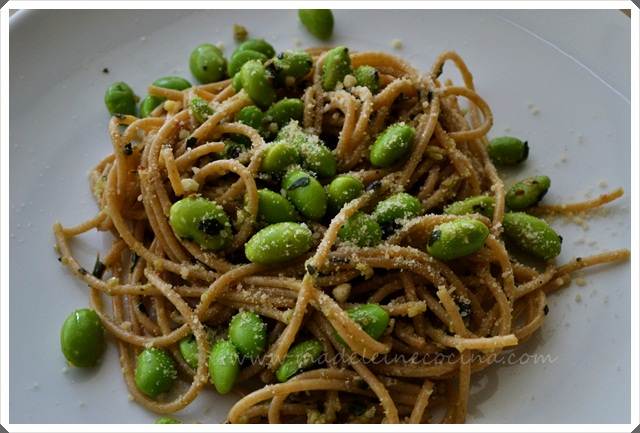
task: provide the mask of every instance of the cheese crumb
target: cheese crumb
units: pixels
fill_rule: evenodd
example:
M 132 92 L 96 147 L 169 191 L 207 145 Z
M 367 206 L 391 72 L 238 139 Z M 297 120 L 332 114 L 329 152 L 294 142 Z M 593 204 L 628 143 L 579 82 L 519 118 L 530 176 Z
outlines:
M 403 46 L 403 43 L 401 39 L 393 39 L 391 43 L 393 48 L 399 49 L 400 48 Z

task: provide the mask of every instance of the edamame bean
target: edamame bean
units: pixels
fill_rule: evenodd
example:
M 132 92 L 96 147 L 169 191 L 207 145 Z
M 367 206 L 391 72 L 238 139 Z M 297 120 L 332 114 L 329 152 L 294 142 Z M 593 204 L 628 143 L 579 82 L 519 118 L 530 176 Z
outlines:
M 242 86 L 254 103 L 262 108 L 266 108 L 270 106 L 275 102 L 277 95 L 276 91 L 272 83 L 272 78 L 262 63 L 258 60 L 250 60 L 243 64 L 240 71 Z
M 368 335 L 377 340 L 385 331 L 389 323 L 389 315 L 387 311 L 378 304 L 365 304 L 346 311 L 347 313 L 352 320 L 361 326 L 361 327 Z M 337 332 L 335 334 L 340 342 L 347 345 Z
M 190 70 L 192 74 L 199 82 L 203 84 L 215 82 L 222 80 L 225 76 L 227 62 L 221 50 L 214 45 L 207 43 L 197 46 L 192 52 L 190 56 L 189 63 Z
M 553 258 L 560 254 L 562 245 L 562 239 L 549 225 L 546 221 L 522 212 L 509 212 L 504 215 L 503 222 L 504 234 L 516 245 L 525 252 L 534 256 L 545 260 Z
M 233 90 L 237 93 L 241 91 L 243 87 L 242 82 L 241 74 L 237 73 L 233 76 L 232 81 L 232 86 Z
M 304 51 L 298 50 L 291 50 L 289 51 L 281 52 L 273 59 L 275 67 L 275 84 L 279 87 L 294 85 L 297 81 L 307 76 L 311 71 L 313 67 L 313 60 L 309 54 Z
M 326 188 L 328 203 L 328 213 L 332 216 L 338 213 L 342 207 L 354 199 L 360 196 L 364 191 L 364 184 L 358 179 L 352 176 L 346 175 L 342 175 L 335 178 Z
M 198 122 L 203 123 L 208 119 L 208 117 L 214 114 L 214 110 L 206 101 L 201 98 L 197 97 L 193 97 L 189 103 L 191 109 L 194 117 Z
M 240 71 L 243 64 L 250 60 L 257 60 L 264 64 L 268 60 L 267 56 L 260 52 L 253 50 L 246 49 L 246 50 L 235 51 L 231 56 L 227 65 L 227 73 L 229 77 L 233 77 Z
M 234 344 L 227 340 L 219 340 L 213 347 L 210 353 L 209 360 L 209 367 L 210 377 L 217 391 L 221 394 L 225 394 L 231 391 L 234 387 L 240 371 L 240 360 L 238 352 Z
M 293 205 L 284 197 L 282 195 L 267 189 L 260 189 L 258 192 L 258 220 L 263 221 L 269 224 L 273 224 L 281 222 L 293 222 L 298 221 L 299 217 Z
M 419 199 L 407 193 L 398 193 L 378 203 L 373 213 L 380 226 L 386 231 L 392 231 L 401 225 L 403 221 L 417 217 L 423 212 L 423 208 Z
M 238 45 L 234 51 L 235 52 L 246 50 L 251 50 L 259 52 L 263 54 L 268 58 L 274 57 L 276 53 L 272 45 L 267 42 L 263 39 L 248 39 Z
M 358 211 L 346 220 L 343 226 L 338 233 L 339 237 L 344 240 L 352 243 L 359 247 L 371 247 L 379 245 L 382 240 L 382 232 L 380 226 L 374 217 L 365 213 Z
M 528 143 L 517 138 L 509 136 L 503 136 L 492 139 L 487 147 L 487 151 L 492 160 L 501 164 L 517 164 L 527 159 L 529 151 Z
M 318 39 L 325 40 L 330 38 L 333 32 L 334 24 L 334 18 L 331 10 L 327 9 L 298 9 L 298 15 L 300 20 L 307 30 Z
M 311 247 L 313 238 L 311 230 L 305 225 L 293 222 L 282 222 L 267 226 L 252 236 L 245 245 L 245 254 L 248 260 L 254 263 L 268 265 L 278 264 L 301 256 L 307 252 Z
M 323 352 L 322 345 L 316 340 L 311 339 L 297 344 L 290 348 L 282 363 L 276 371 L 276 377 L 281 382 L 285 382 L 300 371 L 305 370 L 313 366 Z
M 320 177 L 330 177 L 335 175 L 337 170 L 337 162 L 335 157 L 331 150 L 323 143 L 321 139 L 314 135 L 305 133 L 299 125 L 297 121 L 292 121 L 280 128 L 275 140 L 283 140 L 295 145 L 301 157 L 301 164 L 303 168 L 314 173 Z
M 181 77 L 175 76 L 166 76 L 168 77 L 163 77 L 153 82 L 152 85 L 158 87 L 175 90 L 181 91 L 192 87 L 191 83 L 187 80 Z
M 146 349 L 139 355 L 135 372 L 135 383 L 139 390 L 148 396 L 154 397 L 169 390 L 177 376 L 177 371 L 172 358 L 168 353 L 158 348 L 153 347 Z
M 304 104 L 302 100 L 298 98 L 286 98 L 286 97 L 276 102 L 267 109 L 266 114 L 266 118 L 267 122 L 274 123 L 280 128 L 288 124 L 293 120 L 298 121 L 302 119 L 304 108 Z
M 505 200 L 505 205 L 512 210 L 523 210 L 538 203 L 545 195 L 549 189 L 551 184 L 550 178 L 546 176 L 531 176 L 517 183 L 506 193 Z
M 302 160 L 302 167 L 315 173 L 320 177 L 330 177 L 335 175 L 337 171 L 337 162 L 335 157 L 331 150 L 316 136 L 309 136 L 309 139 L 299 144 L 299 149 Z
M 198 365 L 198 357 L 199 353 L 198 349 L 197 342 L 193 333 L 190 333 L 189 335 L 180 340 L 178 345 L 180 353 L 190 367 L 196 369 Z
M 196 242 L 202 247 L 206 249 L 219 250 L 224 249 L 231 241 L 233 236 L 230 223 L 227 215 L 222 207 L 216 203 L 203 197 L 188 197 L 175 202 L 170 209 L 170 223 L 178 237 Z
M 157 420 L 155 424 L 182 424 L 181 422 L 174 419 L 175 418 L 167 417 L 162 417 Z
M 380 88 L 380 77 L 379 73 L 377 69 L 368 65 L 364 65 L 359 67 L 353 72 L 353 76 L 356 78 L 358 85 L 368 88 L 371 92 L 374 95 L 378 93 Z
M 140 108 L 140 117 L 145 118 L 149 116 L 153 110 L 161 104 L 166 98 L 156 95 L 148 95 L 141 101 Z
M 191 83 L 187 80 L 183 78 L 175 76 L 167 76 L 169 77 L 164 77 L 157 80 L 152 83 L 153 86 L 169 89 L 181 91 L 191 87 Z M 157 95 L 148 95 L 141 101 L 140 116 L 143 118 L 147 117 L 153 110 L 166 100 L 165 97 Z
M 429 254 L 438 259 L 443 260 L 451 260 L 463 257 L 478 251 L 484 244 L 489 234 L 489 229 L 481 222 L 477 220 L 468 218 L 464 218 L 443 223 L 435 227 L 428 241 L 427 250 Z
M 459 201 L 453 203 L 444 209 L 444 214 L 453 215 L 462 215 L 478 213 L 488 218 L 493 218 L 495 207 L 495 199 L 491 196 L 475 196 Z
M 80 309 L 74 311 L 64 321 L 61 329 L 60 338 L 61 349 L 68 362 L 77 367 L 90 367 L 94 365 L 99 361 L 103 354 L 105 349 L 104 328 L 96 312 L 90 309 Z
M 327 197 L 324 189 L 320 182 L 308 173 L 302 170 L 293 170 L 284 177 L 282 181 L 282 189 L 285 191 L 286 197 L 301 214 L 305 217 L 312 220 L 319 220 L 325 215 L 327 207 Z
M 370 160 L 372 164 L 378 167 L 388 167 L 402 158 L 410 149 L 416 133 L 415 129 L 410 125 L 403 123 L 397 123 L 390 126 L 380 134 L 372 146 L 370 153 Z
M 137 97 L 129 86 L 125 83 L 120 81 L 109 86 L 105 93 L 104 102 L 110 114 L 136 115 L 137 109 L 136 110 Z
M 254 361 L 264 352 L 267 344 L 267 327 L 265 323 L 258 314 L 244 310 L 236 314 L 229 323 L 229 339 L 234 344 L 240 355 Z
M 352 74 L 352 66 L 348 48 L 344 46 L 338 46 L 331 50 L 326 57 L 323 67 L 323 77 L 322 75 L 323 90 L 327 91 L 331 91 L 335 90 L 338 83 L 342 83 L 346 75 Z
M 257 131 L 262 137 L 266 136 L 265 125 L 264 127 L 265 120 L 264 113 L 257 107 L 252 105 L 243 108 L 235 114 L 234 119 L 235 122 L 239 122 L 251 127 Z M 248 136 L 242 134 L 234 133 L 228 136 L 234 141 L 242 144 L 246 146 L 251 146 L 252 142 Z
M 292 144 L 286 141 L 272 142 L 265 152 L 261 162 L 260 171 L 277 175 L 282 175 L 289 167 L 300 163 L 300 155 L 298 149 Z

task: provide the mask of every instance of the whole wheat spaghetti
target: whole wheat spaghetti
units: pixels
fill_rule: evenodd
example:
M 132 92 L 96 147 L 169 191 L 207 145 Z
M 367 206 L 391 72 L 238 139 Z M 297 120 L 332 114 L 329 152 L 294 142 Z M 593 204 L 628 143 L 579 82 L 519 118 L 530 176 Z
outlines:
M 487 367 L 501 351 L 514 348 L 540 328 L 548 312 L 547 294 L 569 283 L 569 274 L 581 268 L 629 258 L 629 251 L 621 250 L 578 259 L 559 266 L 552 259 L 537 267 L 517 261 L 502 237 L 505 187 L 485 149 L 494 118 L 488 105 L 475 91 L 472 76 L 462 59 L 454 52 L 445 52 L 436 59 L 430 72 L 422 73 L 398 57 L 380 52 L 350 52 L 352 66 L 371 65 L 380 72 L 381 91 L 374 95 L 365 87 L 343 85 L 331 91 L 322 90 L 322 68 L 328 50 L 321 48 L 309 50 L 315 66 L 306 78 L 278 95 L 301 98 L 306 104 L 300 127 L 324 140 L 337 159 L 339 174 L 349 173 L 367 185 L 365 193 L 342 208 L 334 218 L 305 222 L 314 234 L 314 247 L 304 256 L 273 267 L 250 263 L 243 255 L 243 246 L 257 230 L 258 188 L 266 186 L 278 192 L 277 183 L 259 173 L 261 159 L 271 143 L 251 127 L 232 120 L 239 110 L 254 103 L 243 90 L 234 91 L 230 80 L 176 91 L 152 87 L 148 91 L 169 98 L 148 117 L 113 116 L 108 124 L 114 151 L 91 170 L 90 183 L 99 209 L 95 217 L 76 227 L 53 226 L 61 260 L 75 276 L 90 285 L 90 304 L 117 342 L 123 375 L 130 394 L 140 405 L 160 414 L 174 413 L 188 406 L 210 384 L 207 358 L 214 340 L 223 337 L 229 321 L 239 310 L 250 310 L 260 315 L 268 324 L 268 348 L 258 360 L 243 363 L 236 387 L 239 399 L 228 415 L 228 422 L 465 422 L 472 374 Z M 480 220 L 491 232 L 483 248 L 465 258 L 444 262 L 431 257 L 424 249 L 431 231 L 440 223 L 460 217 L 441 213 L 449 203 L 478 195 L 489 195 L 497 201 L 492 220 L 478 214 L 465 216 Z M 191 195 L 201 195 L 220 204 L 232 220 L 234 239 L 225 250 L 213 252 L 176 236 L 168 220 L 171 204 Z M 337 232 L 355 211 L 370 212 L 379 201 L 399 192 L 408 192 L 421 200 L 424 214 L 404 223 L 378 246 L 361 248 L 340 240 Z M 175 359 L 183 385 L 155 399 L 137 390 L 134 378 L 136 355 L 149 346 L 165 349 Z M 367 160 L 371 144 L 388 125 L 400 122 L 411 124 L 417 132 L 408 155 L 388 168 L 376 168 Z M 322 344 L 323 354 L 314 367 L 280 384 L 273 373 L 294 343 L 313 337 Z M 98 272 L 91 272 L 73 254 L 70 239 L 91 230 L 109 232 L 114 239 L 111 250 L 98 257 Z M 373 340 L 345 311 L 365 303 L 379 303 L 392 318 L 383 336 Z M 623 193 L 619 190 L 585 203 L 542 204 L 532 210 L 539 214 L 583 211 L 603 205 Z M 234 157 L 221 157 L 228 134 L 241 134 L 250 138 L 252 147 Z M 192 334 L 198 344 L 198 368 L 191 368 L 179 353 L 177 342 Z M 197 122 L 188 106 L 193 97 L 203 98 L 215 112 L 204 123 Z M 439 78 L 445 65 L 457 68 L 463 81 L 459 85 Z

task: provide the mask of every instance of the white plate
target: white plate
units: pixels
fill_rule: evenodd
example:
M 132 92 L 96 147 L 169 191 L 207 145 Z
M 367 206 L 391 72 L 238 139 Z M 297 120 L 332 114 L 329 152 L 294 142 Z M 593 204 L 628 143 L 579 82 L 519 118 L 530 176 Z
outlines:
M 55 11 L 21 11 L 10 19 L 10 143 L 10 180 L 10 423 L 152 423 L 159 417 L 131 402 L 119 371 L 115 347 L 111 344 L 101 365 L 96 369 L 64 371 L 66 365 L 59 348 L 59 327 L 71 310 L 87 306 L 86 289 L 57 261 L 51 227 L 56 220 L 71 226 L 93 215 L 96 209 L 89 192 L 86 174 L 95 162 L 110 151 L 103 95 L 108 84 L 123 79 L 140 94 L 153 79 L 174 74 L 189 77 L 188 56 L 196 44 L 223 42 L 227 56 L 233 48 L 232 23 L 245 24 L 252 37 L 264 37 L 279 50 L 317 45 L 298 22 L 295 10 L 267 11 L 102 11 L 59 10 Z M 385 50 L 397 53 L 425 71 L 441 51 L 452 49 L 460 53 L 474 74 L 477 89 L 494 110 L 495 124 L 491 137 L 507 133 L 528 139 L 532 153 L 521 174 L 546 173 L 554 180 L 548 201 L 580 200 L 622 186 L 628 194 L 610 206 L 610 214 L 586 220 L 587 230 L 573 222 L 555 225 L 565 238 L 561 261 L 610 249 L 630 248 L 630 20 L 617 10 L 498 11 L 466 10 L 378 11 L 335 10 L 336 28 L 331 44 L 344 44 L 355 50 Z M 511 358 L 477 376 L 473 386 L 468 419 L 470 423 L 630 423 L 630 262 L 583 272 L 585 286 L 572 285 L 550 299 L 550 313 L 541 331 Z M 192 406 L 175 416 L 182 421 L 221 422 L 233 400 L 205 392 Z M 78 243 L 90 267 L 103 242 L 101 236 L 88 236 Z M 402 42 L 401 49 L 393 46 L 394 39 Z

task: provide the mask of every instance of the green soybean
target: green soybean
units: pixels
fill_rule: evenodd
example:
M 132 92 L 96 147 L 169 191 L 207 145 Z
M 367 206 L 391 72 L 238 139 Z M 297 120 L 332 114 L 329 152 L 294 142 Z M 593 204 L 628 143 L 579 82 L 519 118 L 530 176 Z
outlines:
M 320 357 L 323 351 L 322 345 L 316 340 L 311 339 L 297 344 L 291 347 L 280 366 L 276 371 L 276 377 L 281 382 L 285 382 L 300 371 L 310 368 Z
M 90 367 L 96 364 L 103 355 L 105 348 L 104 329 L 99 317 L 95 311 L 90 309 L 80 309 L 72 312 L 64 321 L 61 329 L 60 338 L 61 349 L 66 359 L 72 364 L 77 367 Z
M 234 344 L 227 340 L 221 340 L 215 344 L 211 350 L 209 358 L 209 367 L 210 377 L 217 391 L 221 394 L 225 394 L 231 391 L 234 387 L 240 371 L 240 360 L 238 352 Z
M 515 137 L 507 136 L 502 136 L 491 140 L 487 147 L 487 152 L 492 160 L 500 164 L 517 164 L 527 159 L 529 151 L 528 143 Z
M 335 157 L 331 150 L 323 143 L 321 139 L 314 135 L 306 133 L 299 125 L 297 121 L 292 121 L 279 129 L 276 139 L 286 141 L 296 146 L 300 155 L 300 161 L 302 168 L 314 173 L 320 177 L 330 177 L 335 175 L 337 171 L 337 162 Z
M 234 77 L 241 69 L 242 65 L 250 60 L 257 60 L 264 64 L 269 58 L 264 54 L 260 52 L 253 50 L 247 49 L 245 50 L 235 51 L 231 56 L 227 65 L 227 73 L 229 77 Z
M 272 45 L 267 42 L 263 39 L 248 39 L 238 45 L 234 51 L 234 53 L 239 51 L 246 50 L 250 50 L 259 52 L 263 54 L 268 58 L 274 57 L 276 53 Z
M 382 228 L 389 229 L 396 229 L 404 220 L 408 220 L 418 216 L 423 212 L 423 208 L 419 199 L 407 193 L 398 193 L 378 203 L 374 210 L 373 214 Z
M 205 249 L 218 250 L 224 249 L 231 241 L 233 236 L 230 223 L 227 215 L 222 207 L 216 203 L 203 197 L 188 197 L 175 202 L 170 209 L 170 223 L 177 235 L 181 238 L 193 241 L 197 243 Z
M 137 101 L 137 97 L 129 86 L 125 83 L 120 81 L 113 84 L 106 89 L 104 100 L 105 104 L 110 114 L 134 115 L 135 117 L 137 110 L 136 105 Z
M 291 86 L 301 79 L 307 76 L 311 71 L 313 67 L 313 60 L 309 54 L 304 51 L 298 50 L 292 50 L 279 53 L 273 60 L 275 68 L 275 83 L 277 87 Z
M 323 90 L 327 91 L 331 91 L 335 90 L 338 83 L 342 83 L 345 77 L 353 72 L 348 48 L 344 46 L 338 46 L 333 49 L 327 54 L 323 68 L 323 74 L 322 78 Z
M 319 220 L 325 215 L 327 207 L 327 198 L 325 190 L 318 180 L 303 170 L 293 170 L 284 177 L 282 181 L 282 189 L 285 191 L 286 197 L 301 214 L 305 217 L 312 220 Z
M 262 108 L 266 108 L 272 105 L 275 101 L 277 97 L 277 93 L 275 87 L 273 86 L 272 79 L 265 67 L 259 60 L 251 60 L 243 64 L 239 73 L 243 88 L 254 103 Z
M 308 140 L 304 141 L 299 144 L 299 149 L 302 160 L 302 167 L 317 174 L 320 177 L 330 177 L 335 175 L 337 171 L 337 162 L 335 157 L 331 150 L 316 136 L 310 136 Z
M 553 258 L 560 254 L 562 245 L 562 239 L 549 225 L 546 221 L 525 213 L 519 212 L 509 212 L 504 215 L 503 222 L 504 234 L 516 245 L 526 253 L 545 260 Z
M 389 315 L 387 311 L 378 304 L 366 304 L 347 310 L 347 313 L 352 320 L 361 326 L 361 327 L 368 335 L 377 340 L 385 331 L 389 323 Z M 337 333 L 335 334 L 340 342 L 346 345 L 343 339 Z
M 300 20 L 306 29 L 315 37 L 322 40 L 326 40 L 330 38 L 333 32 L 334 26 L 334 18 L 331 9 L 298 9 L 298 15 Z
M 326 188 L 328 203 L 328 213 L 332 216 L 338 213 L 342 207 L 354 199 L 360 196 L 364 191 L 364 184 L 358 179 L 352 176 L 346 175 L 342 175 L 335 178 Z
M 492 218 L 495 210 L 495 205 L 496 201 L 493 197 L 481 195 L 482 196 L 475 196 L 459 201 L 453 203 L 445 208 L 443 213 L 449 215 L 464 215 L 478 213 L 488 218 Z
M 304 104 L 302 100 L 298 98 L 286 98 L 286 97 L 276 102 L 267 109 L 266 114 L 266 120 L 269 122 L 274 123 L 280 128 L 288 124 L 293 120 L 298 121 L 302 119 L 304 108 Z
M 371 148 L 370 155 L 370 160 L 372 164 L 378 167 L 388 167 L 402 158 L 410 149 L 416 133 L 415 129 L 410 125 L 403 123 L 397 123 L 390 126 L 378 136 Z
M 489 229 L 481 222 L 477 220 L 468 218 L 464 218 L 443 223 L 435 227 L 428 241 L 427 250 L 429 254 L 438 259 L 443 260 L 451 260 L 463 257 L 478 251 L 484 244 L 489 234 Z
M 187 80 L 183 78 L 175 76 L 169 76 L 158 79 L 151 84 L 154 86 L 169 89 L 181 91 L 191 87 L 191 83 Z M 157 95 L 148 95 L 141 101 L 140 112 L 140 116 L 143 118 L 147 117 L 153 110 L 166 100 L 165 97 Z
M 232 81 L 232 86 L 233 90 L 237 93 L 241 91 L 243 87 L 241 74 L 237 73 L 233 76 Z
M 263 156 L 260 167 L 260 171 L 277 175 L 281 175 L 282 174 L 293 165 L 299 164 L 301 159 L 298 149 L 291 143 L 287 141 L 278 141 L 270 144 Z
M 273 224 L 281 222 L 293 222 L 298 221 L 299 217 L 293 205 L 284 197 L 282 195 L 267 189 L 260 189 L 258 192 L 258 220 L 263 221 L 269 224 Z
M 518 182 L 510 188 L 505 197 L 505 205 L 512 210 L 523 210 L 538 203 L 546 194 L 550 187 L 551 181 L 549 177 L 545 176 L 532 176 Z
M 156 80 L 151 84 L 154 86 L 169 89 L 181 91 L 192 87 L 192 84 L 187 80 L 181 77 L 175 76 L 167 76 Z
M 166 98 L 156 95 L 148 95 L 141 101 L 140 108 L 140 117 L 145 118 L 149 116 L 153 110 L 161 104 Z
M 379 245 L 382 240 L 382 231 L 379 224 L 373 216 L 358 211 L 346 220 L 342 228 L 339 230 L 338 235 L 341 239 L 352 243 L 359 247 L 371 247 Z
M 225 76 L 227 62 L 221 50 L 214 45 L 207 43 L 197 46 L 192 52 L 190 56 L 189 63 L 190 70 L 192 74 L 199 82 L 203 84 L 216 82 L 222 80 Z
M 198 349 L 197 342 L 193 333 L 191 333 L 182 339 L 181 339 L 178 345 L 180 353 L 190 367 L 196 369 L 198 365 Z
M 182 424 L 181 422 L 174 419 L 175 418 L 167 417 L 162 417 L 157 420 L 155 424 Z
M 271 265 L 277 264 L 302 256 L 311 248 L 313 239 L 311 230 L 306 225 L 293 222 L 283 222 L 270 225 L 264 228 L 253 235 L 245 245 L 245 255 L 250 262 L 258 264 Z
M 256 130 L 263 138 L 266 134 L 264 125 L 265 121 L 264 113 L 256 106 L 252 105 L 243 108 L 235 114 L 234 121 L 242 123 Z M 234 133 L 228 136 L 234 141 L 242 144 L 246 146 L 251 146 L 252 142 L 248 136 L 242 134 Z
M 171 387 L 177 375 L 177 371 L 173 360 L 168 353 L 158 348 L 153 347 L 146 349 L 139 355 L 135 372 L 135 383 L 139 390 L 148 396 L 153 397 L 168 391 Z
M 240 355 L 254 361 L 264 352 L 267 344 L 267 327 L 265 323 L 258 314 L 244 310 L 236 314 L 229 323 L 229 340 L 234 344 Z
M 353 76 L 356 78 L 358 85 L 368 88 L 371 92 L 374 95 L 378 93 L 380 89 L 380 75 L 377 69 L 368 65 L 364 65 L 359 67 L 353 72 Z
M 189 101 L 189 105 L 192 111 L 194 117 L 198 122 L 203 123 L 208 119 L 208 117 L 214 114 L 214 110 L 206 101 L 198 97 L 194 97 Z

